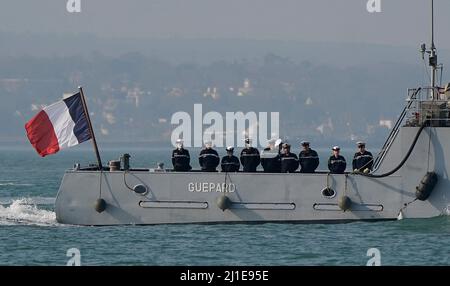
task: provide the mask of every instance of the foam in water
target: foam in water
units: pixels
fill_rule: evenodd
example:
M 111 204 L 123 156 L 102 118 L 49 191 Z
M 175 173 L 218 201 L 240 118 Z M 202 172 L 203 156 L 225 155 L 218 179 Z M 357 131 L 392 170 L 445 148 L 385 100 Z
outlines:
M 56 225 L 56 215 L 54 212 L 38 208 L 35 201 L 30 198 L 23 198 L 19 199 L 13 200 L 9 206 L 4 206 L 0 205 L 0 225 L 15 225 L 19 224 L 32 225 Z
M 448 205 L 444 210 L 444 215 L 450 216 L 450 205 Z
M 7 182 L 0 182 L 0 186 L 18 186 L 22 187 L 29 186 L 33 186 L 33 184 L 25 183 L 8 182 Z
M 44 197 L 36 196 L 38 197 L 34 197 L 25 199 L 27 202 L 27 204 L 42 205 L 54 205 L 55 203 L 56 198 L 54 197 Z M 24 199 L 20 197 L 0 197 L 0 204 L 3 205 L 9 205 L 13 203 L 14 201 Z

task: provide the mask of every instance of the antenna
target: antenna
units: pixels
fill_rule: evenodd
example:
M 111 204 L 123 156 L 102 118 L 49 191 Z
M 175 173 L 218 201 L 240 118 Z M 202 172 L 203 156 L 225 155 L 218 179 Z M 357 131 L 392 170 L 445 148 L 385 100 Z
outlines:
M 431 68 L 431 74 L 430 79 L 431 87 L 430 95 L 431 99 L 435 99 L 435 90 L 437 87 L 437 70 L 440 69 L 442 74 L 442 65 L 438 65 L 437 49 L 436 48 L 434 40 L 434 0 L 431 0 L 431 45 L 429 50 L 427 50 L 426 45 L 427 44 L 422 44 L 420 50 L 422 57 L 422 59 L 424 59 L 425 53 L 429 54 L 429 65 Z
M 434 88 L 436 87 L 436 83 L 437 63 L 437 56 L 436 49 L 434 41 L 434 0 L 431 0 L 431 47 L 430 51 L 429 64 L 432 70 L 431 75 L 431 83 L 433 90 L 433 95 L 434 93 Z

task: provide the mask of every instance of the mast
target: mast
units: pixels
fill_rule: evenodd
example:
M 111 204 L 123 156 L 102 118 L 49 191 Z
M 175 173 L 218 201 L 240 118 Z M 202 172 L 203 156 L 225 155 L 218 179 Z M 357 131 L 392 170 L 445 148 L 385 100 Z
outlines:
M 431 45 L 429 49 L 426 48 L 426 44 L 421 44 L 421 51 L 423 61 L 426 52 L 429 56 L 429 65 L 431 69 L 430 78 L 430 99 L 437 99 L 439 92 L 436 92 L 437 87 L 437 71 L 440 67 L 442 74 L 442 65 L 438 65 L 437 49 L 436 48 L 434 38 L 434 0 L 431 0 Z
M 434 0 L 431 0 L 431 44 L 429 60 L 429 64 L 431 68 L 431 75 L 432 99 L 435 99 L 436 78 L 437 74 L 437 53 L 434 41 Z

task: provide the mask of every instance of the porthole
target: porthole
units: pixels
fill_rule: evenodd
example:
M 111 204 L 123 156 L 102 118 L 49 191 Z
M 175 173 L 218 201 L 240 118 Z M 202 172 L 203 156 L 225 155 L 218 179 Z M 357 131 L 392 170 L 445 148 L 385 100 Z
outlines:
M 148 193 L 148 188 L 145 186 L 141 184 L 140 184 L 133 186 L 133 191 L 137 194 L 144 196 Z
M 321 191 L 323 197 L 330 199 L 334 198 L 336 195 L 336 191 L 331 188 L 326 188 Z

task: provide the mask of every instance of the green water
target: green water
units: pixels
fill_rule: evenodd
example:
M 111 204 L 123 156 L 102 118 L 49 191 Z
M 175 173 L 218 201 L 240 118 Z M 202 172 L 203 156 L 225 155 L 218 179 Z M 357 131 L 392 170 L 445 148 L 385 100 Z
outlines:
M 287 224 L 185 225 L 129 226 L 107 227 L 83 227 L 56 224 L 53 203 L 64 171 L 76 162 L 84 163 L 96 161 L 90 149 L 65 150 L 55 155 L 41 158 L 28 148 L 0 147 L 1 168 L 0 177 L 0 229 L 0 265 L 65 265 L 70 258 L 66 255 L 69 248 L 77 248 L 81 251 L 81 265 L 365 265 L 370 258 L 366 255 L 369 248 L 376 248 L 381 252 L 381 265 L 450 265 L 450 215 L 434 218 L 383 222 L 360 222 L 344 224 Z M 136 148 L 127 151 L 132 155 L 132 165 L 140 167 L 154 167 L 158 161 L 164 161 L 169 168 L 170 149 L 159 149 Z M 102 150 L 103 161 L 117 159 L 124 150 L 116 148 Z M 324 150 L 321 154 L 322 167 L 329 154 Z M 346 154 L 348 162 L 351 154 L 349 150 Z

